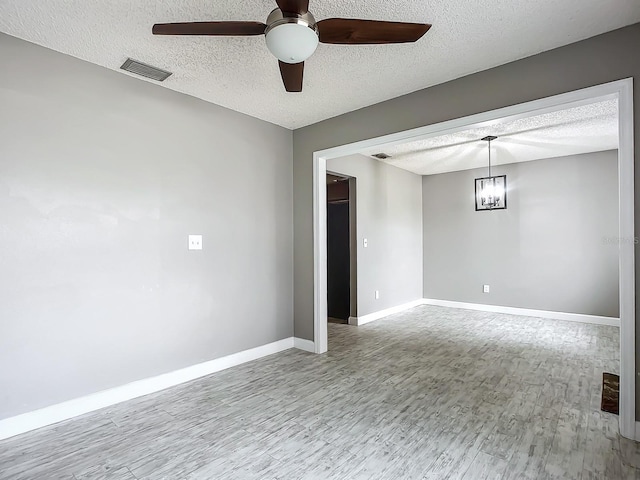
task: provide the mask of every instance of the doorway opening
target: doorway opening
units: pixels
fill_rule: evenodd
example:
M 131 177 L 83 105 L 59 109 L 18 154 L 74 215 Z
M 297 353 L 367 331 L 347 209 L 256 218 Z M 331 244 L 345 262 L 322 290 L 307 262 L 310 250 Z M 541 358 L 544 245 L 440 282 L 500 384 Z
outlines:
M 314 152 L 314 346 L 316 353 L 324 353 L 328 349 L 326 313 L 327 264 L 326 237 L 326 197 L 325 178 L 327 160 L 357 153 L 365 149 L 375 147 L 378 151 L 400 143 L 454 133 L 476 127 L 484 127 L 606 100 L 618 99 L 618 114 L 619 141 L 618 158 L 618 210 L 619 222 L 618 241 L 619 261 L 620 369 L 619 426 L 621 436 L 634 439 L 635 435 L 635 293 L 634 210 L 634 149 L 633 126 L 633 79 L 626 79 L 490 111 L 410 130 Z
M 355 183 L 356 179 L 333 173 L 327 173 L 326 177 L 327 219 L 327 319 L 329 323 L 348 324 L 350 317 L 356 316 L 357 289 L 356 284 L 357 269 L 355 262 L 356 256 L 354 243 L 356 235 Z

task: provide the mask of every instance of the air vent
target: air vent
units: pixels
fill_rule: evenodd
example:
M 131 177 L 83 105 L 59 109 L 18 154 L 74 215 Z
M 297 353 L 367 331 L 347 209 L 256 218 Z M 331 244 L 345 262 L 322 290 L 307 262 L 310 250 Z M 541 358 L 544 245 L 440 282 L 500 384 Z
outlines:
M 386 154 L 381 152 L 382 153 L 373 154 L 372 156 L 379 159 L 384 160 L 392 157 L 391 156 L 391 155 Z
M 161 82 L 167 79 L 173 73 L 143 63 L 132 59 L 128 58 L 120 68 L 132 73 Z

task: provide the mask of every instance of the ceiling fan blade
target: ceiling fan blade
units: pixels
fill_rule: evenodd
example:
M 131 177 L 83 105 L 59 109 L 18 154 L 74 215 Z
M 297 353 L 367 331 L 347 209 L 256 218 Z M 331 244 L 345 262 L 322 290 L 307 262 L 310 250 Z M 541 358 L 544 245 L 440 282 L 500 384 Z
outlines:
M 279 9 L 283 12 L 290 13 L 294 13 L 302 15 L 308 13 L 309 0 L 276 0 Z
M 431 28 L 430 24 L 395 22 L 353 19 L 331 18 L 317 22 L 320 42 L 331 44 L 382 44 L 415 42 L 419 39 Z
M 291 64 L 279 61 L 279 65 L 282 79 L 287 92 L 302 92 L 303 79 L 304 62 L 293 64 Z
M 258 22 L 230 21 L 222 22 L 194 22 L 172 23 L 155 24 L 151 32 L 155 35 L 192 35 L 215 36 L 240 36 L 259 35 L 264 34 L 266 28 L 265 24 Z

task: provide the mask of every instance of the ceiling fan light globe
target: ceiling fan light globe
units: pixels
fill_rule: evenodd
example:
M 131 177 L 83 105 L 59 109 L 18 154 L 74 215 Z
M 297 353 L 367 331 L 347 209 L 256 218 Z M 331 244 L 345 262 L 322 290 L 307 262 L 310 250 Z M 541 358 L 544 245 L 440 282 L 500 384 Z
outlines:
M 265 36 L 267 47 L 272 54 L 282 62 L 293 64 L 303 62 L 309 58 L 315 51 L 319 42 L 317 31 L 305 23 L 285 23 L 280 25 L 275 26 L 267 31 Z

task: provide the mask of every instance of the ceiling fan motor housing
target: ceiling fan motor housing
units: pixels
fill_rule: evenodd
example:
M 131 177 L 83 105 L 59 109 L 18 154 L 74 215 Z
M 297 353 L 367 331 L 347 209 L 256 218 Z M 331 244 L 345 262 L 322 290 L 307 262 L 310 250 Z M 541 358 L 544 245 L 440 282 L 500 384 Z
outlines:
M 267 27 L 265 31 L 266 44 L 270 52 L 282 62 L 294 64 L 303 62 L 311 56 L 315 51 L 319 42 L 319 35 L 315 19 L 311 13 L 299 14 L 284 14 L 280 9 L 276 8 L 270 14 L 267 19 Z

